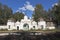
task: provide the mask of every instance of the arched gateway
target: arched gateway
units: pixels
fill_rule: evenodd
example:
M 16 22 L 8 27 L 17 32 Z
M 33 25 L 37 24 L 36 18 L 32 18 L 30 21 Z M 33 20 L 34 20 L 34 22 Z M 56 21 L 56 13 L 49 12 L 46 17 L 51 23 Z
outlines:
M 26 22 L 23 26 L 24 31 L 25 30 L 29 30 L 29 26 Z

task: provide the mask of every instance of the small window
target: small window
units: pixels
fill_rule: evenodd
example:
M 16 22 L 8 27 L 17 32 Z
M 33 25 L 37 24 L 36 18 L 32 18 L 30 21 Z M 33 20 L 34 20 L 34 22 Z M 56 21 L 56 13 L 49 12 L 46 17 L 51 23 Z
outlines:
M 9 28 L 10 30 L 10 26 L 9 24 Z
M 35 26 L 32 27 L 35 29 Z
M 43 25 L 41 25 L 41 29 L 43 29 Z

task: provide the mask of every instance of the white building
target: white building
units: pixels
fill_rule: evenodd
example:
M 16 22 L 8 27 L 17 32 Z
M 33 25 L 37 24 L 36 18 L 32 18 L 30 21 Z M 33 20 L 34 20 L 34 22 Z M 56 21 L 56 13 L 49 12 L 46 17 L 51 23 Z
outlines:
M 40 18 L 40 21 L 38 23 L 34 21 L 32 20 L 34 19 L 28 19 L 27 15 L 26 17 L 25 15 L 23 20 L 22 18 L 20 22 L 19 21 L 15 22 L 14 21 L 10 19 L 7 21 L 7 25 L 2 25 L 4 26 L 0 25 L 0 29 L 4 29 L 13 30 L 25 30 L 36 29 L 40 29 L 44 30 L 49 29 L 55 29 L 55 26 L 52 21 L 46 21 L 42 18 Z
M 27 15 L 26 17 L 25 15 L 23 20 L 22 18 L 20 22 L 19 21 L 15 22 L 11 20 L 8 20 L 7 24 L 8 30 L 14 30 L 12 29 L 20 30 L 24 30 L 37 29 L 43 29 L 44 30 L 48 28 L 49 29 L 49 27 L 47 27 L 47 25 L 46 21 L 42 20 L 44 19 L 40 19 L 40 20 L 37 25 L 37 22 L 33 21 L 33 19 L 28 19 Z M 55 29 L 55 27 L 55 26 L 51 27 L 50 28 L 50 29 Z M 54 27 L 54 28 L 53 28 L 53 27 Z

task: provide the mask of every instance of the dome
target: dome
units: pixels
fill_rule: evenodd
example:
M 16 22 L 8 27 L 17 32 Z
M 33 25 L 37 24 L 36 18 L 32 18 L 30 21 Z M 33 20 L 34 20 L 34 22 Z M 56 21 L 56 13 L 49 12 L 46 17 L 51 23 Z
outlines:
M 25 14 L 24 19 L 28 19 L 28 18 Z

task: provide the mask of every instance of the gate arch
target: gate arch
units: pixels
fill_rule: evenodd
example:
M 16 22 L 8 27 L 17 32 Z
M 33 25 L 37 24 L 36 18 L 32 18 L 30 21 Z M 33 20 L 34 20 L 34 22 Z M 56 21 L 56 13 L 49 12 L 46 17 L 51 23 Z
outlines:
M 29 30 L 29 26 L 26 22 L 23 26 L 24 31 L 25 30 Z

